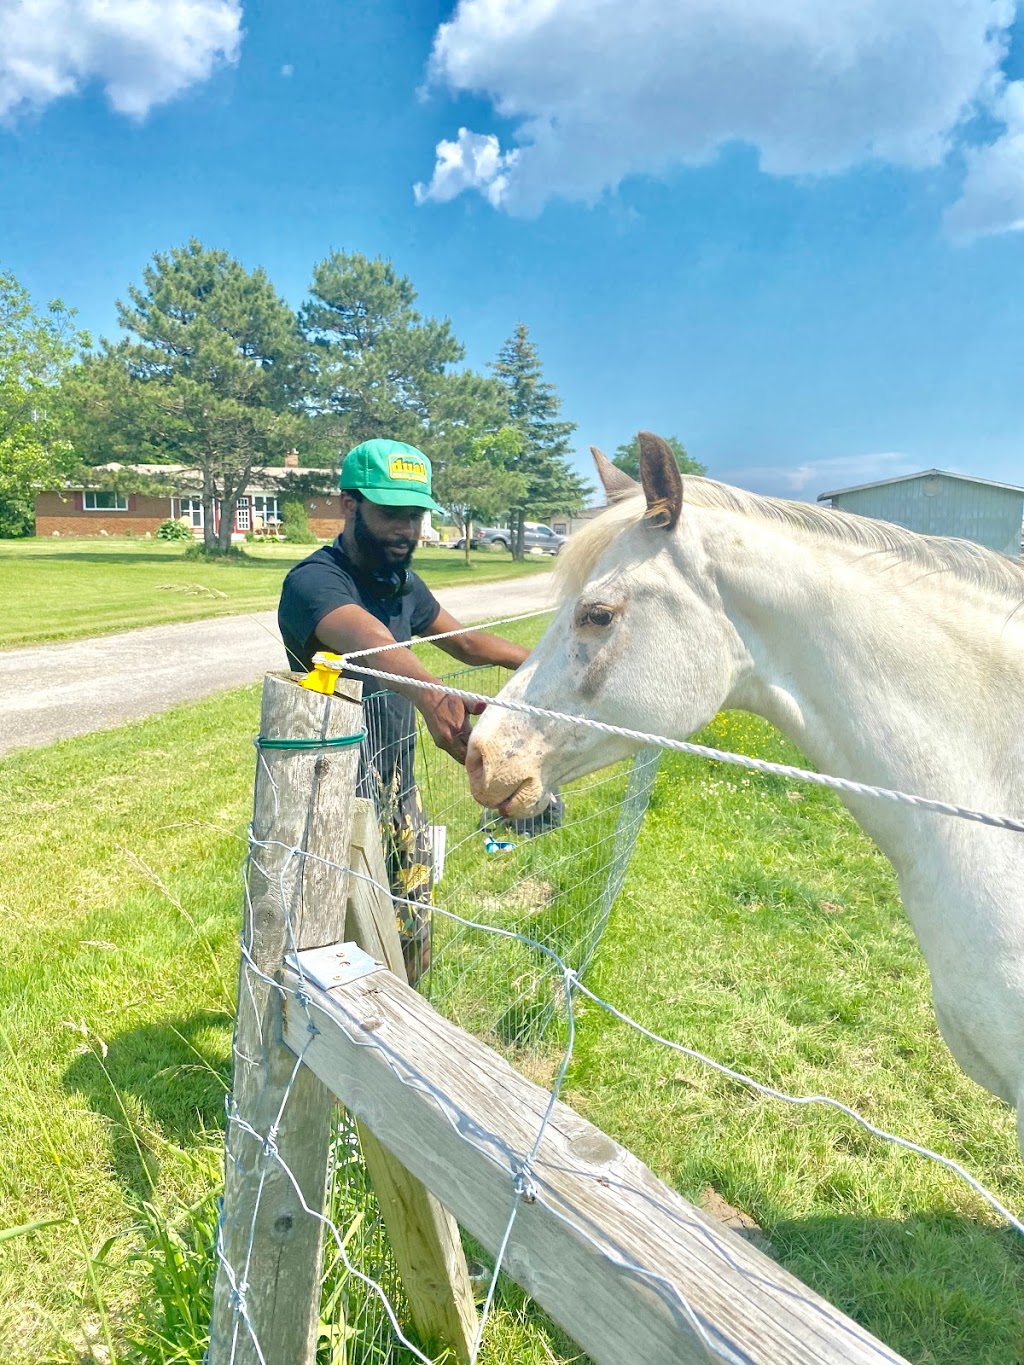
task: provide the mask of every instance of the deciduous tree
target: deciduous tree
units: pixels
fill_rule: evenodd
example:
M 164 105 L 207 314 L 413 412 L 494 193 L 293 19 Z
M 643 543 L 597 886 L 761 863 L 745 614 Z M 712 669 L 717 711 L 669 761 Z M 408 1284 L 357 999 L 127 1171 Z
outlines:
M 476 518 L 492 520 L 526 496 L 527 476 L 512 469 L 521 452 L 524 438 L 516 428 L 505 426 L 498 431 L 473 438 L 465 452 L 442 469 L 434 481 L 434 497 L 447 508 L 463 531 L 466 560 L 469 563 L 473 523 Z
M 640 449 L 638 437 L 634 436 L 632 440 L 617 447 L 612 463 L 633 478 L 639 480 Z M 701 475 L 706 474 L 706 466 L 691 458 L 680 440 L 676 436 L 665 438 L 673 453 L 680 472 Z
M 36 310 L 27 291 L 11 273 L 0 271 L 0 537 L 31 535 L 34 528 L 33 496 L 41 487 L 62 481 L 74 464 L 74 452 L 66 433 L 66 407 L 61 382 L 79 348 L 89 344 L 88 335 L 74 328 L 74 312 L 57 299 L 44 310 Z

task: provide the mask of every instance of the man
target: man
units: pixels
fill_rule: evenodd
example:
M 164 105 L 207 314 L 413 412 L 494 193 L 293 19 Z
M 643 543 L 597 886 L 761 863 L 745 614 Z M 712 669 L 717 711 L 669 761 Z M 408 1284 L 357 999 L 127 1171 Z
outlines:
M 417 448 L 402 442 L 376 438 L 354 447 L 344 460 L 339 481 L 344 529 L 332 545 L 319 549 L 288 572 L 283 587 L 277 617 L 291 668 L 308 672 L 318 649 L 341 654 L 459 629 L 459 622 L 439 604 L 424 582 L 408 567 L 419 539 L 424 511 L 441 511 L 431 497 L 431 463 Z M 377 698 L 364 708 L 368 733 L 360 775 L 360 794 L 374 798 L 383 827 L 391 830 L 387 859 L 393 894 L 418 902 L 417 908 L 398 903 L 400 931 L 409 979 L 414 983 L 429 964 L 431 883 L 429 837 L 414 777 L 415 706 L 435 743 L 463 764 L 471 726 L 464 702 L 441 691 L 363 678 L 364 698 Z M 474 631 L 438 642 L 441 648 L 465 665 L 496 664 L 515 670 L 529 651 L 498 636 Z M 438 683 L 409 648 L 391 648 L 366 663 L 413 680 Z

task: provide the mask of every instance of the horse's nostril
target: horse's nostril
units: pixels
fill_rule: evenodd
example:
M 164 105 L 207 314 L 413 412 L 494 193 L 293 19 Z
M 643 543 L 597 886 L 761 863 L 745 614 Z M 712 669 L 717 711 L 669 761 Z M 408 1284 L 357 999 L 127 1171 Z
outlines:
M 484 774 L 484 759 L 476 746 L 471 745 L 467 754 L 465 766 L 471 784 L 481 781 Z

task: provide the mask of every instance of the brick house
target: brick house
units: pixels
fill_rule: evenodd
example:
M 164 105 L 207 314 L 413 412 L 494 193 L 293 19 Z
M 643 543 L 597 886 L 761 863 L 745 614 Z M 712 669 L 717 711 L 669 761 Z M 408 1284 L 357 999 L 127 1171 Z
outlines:
M 71 486 L 35 494 L 35 529 L 38 537 L 142 536 L 155 534 L 161 523 L 169 519 L 186 521 L 197 539 L 203 538 L 204 522 L 199 473 L 193 468 L 170 465 L 124 465 L 97 466 L 97 482 L 105 469 L 119 476 L 117 481 L 123 488 L 126 474 L 134 469 L 144 478 L 159 478 L 175 485 L 174 494 L 122 492 Z M 236 506 L 232 540 L 241 542 L 249 532 L 273 534 L 280 521 L 283 504 L 290 499 L 288 485 L 297 474 L 320 474 L 332 486 L 337 476 L 330 470 L 298 470 L 295 457 L 286 457 L 286 467 L 254 467 L 249 487 Z M 310 529 L 318 538 L 331 539 L 341 530 L 340 497 L 335 493 L 309 495 L 303 499 Z M 219 529 L 219 503 L 214 507 L 215 529 Z

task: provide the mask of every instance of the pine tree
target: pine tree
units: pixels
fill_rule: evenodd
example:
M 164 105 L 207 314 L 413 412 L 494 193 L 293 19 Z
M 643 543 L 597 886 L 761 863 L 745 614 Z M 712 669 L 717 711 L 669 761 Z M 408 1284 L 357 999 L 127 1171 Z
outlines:
M 208 249 L 193 239 L 187 246 L 157 255 L 143 273 L 142 287 L 130 286 L 127 303 L 118 302 L 119 323 L 128 335 L 82 366 L 76 389 L 86 441 L 117 457 L 126 447 L 132 458 L 189 465 L 200 474 L 207 551 L 229 549 L 237 500 L 248 487 L 254 462 L 274 463 L 302 436 L 304 419 L 299 415 L 308 382 L 308 356 L 293 312 L 277 294 L 262 268 L 249 272 L 225 252 Z M 220 502 L 220 531 L 215 535 L 214 502 Z
M 581 507 L 591 487 L 569 466 L 570 437 L 576 428 L 574 423 L 560 420 L 561 403 L 554 386 L 542 379 L 542 369 L 535 344 L 530 340 L 527 325 L 519 323 L 500 351 L 492 370 L 506 394 L 510 423 L 522 434 L 522 449 L 510 462 L 509 469 L 525 476 L 524 495 L 510 510 L 514 558 L 521 560 L 524 555 L 524 524 L 530 513 L 546 519 L 556 513 L 572 514 Z
M 410 278 L 399 275 L 390 261 L 337 250 L 315 265 L 309 300 L 300 313 L 301 327 L 313 350 L 316 368 L 315 401 L 338 447 L 345 448 L 374 437 L 389 437 L 420 445 L 437 391 L 443 388 L 449 366 L 460 362 L 464 353 L 447 320 L 423 319 L 413 306 L 417 295 Z

